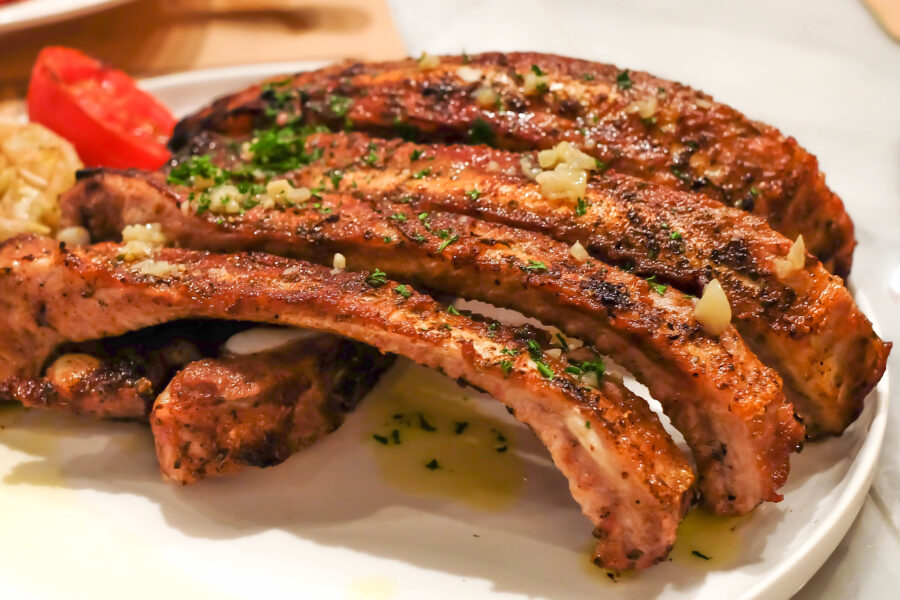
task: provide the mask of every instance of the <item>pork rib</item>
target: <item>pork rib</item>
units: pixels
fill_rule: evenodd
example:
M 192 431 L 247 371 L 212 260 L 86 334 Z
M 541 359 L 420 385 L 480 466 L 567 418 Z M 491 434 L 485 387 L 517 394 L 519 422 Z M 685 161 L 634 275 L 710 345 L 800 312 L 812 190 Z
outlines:
M 319 201 L 289 210 L 251 208 L 246 214 L 225 219 L 213 213 L 195 214 L 189 206 L 190 189 L 164 185 L 161 175 L 102 172 L 87 180 L 64 200 L 67 213 L 78 212 L 91 216 L 87 223 L 96 239 L 115 239 L 125 225 L 158 221 L 166 235 L 179 246 L 219 251 L 258 250 L 330 264 L 334 253 L 342 253 L 352 269 L 383 269 L 389 276 L 444 292 L 515 309 L 589 343 L 635 373 L 657 399 L 691 446 L 700 470 L 700 487 L 705 505 L 718 514 L 743 514 L 764 500 L 779 501 L 777 490 L 787 478 L 789 457 L 802 440 L 802 431 L 782 393 L 778 375 L 760 363 L 732 327 L 720 336 L 707 335 L 693 316 L 693 302 L 682 294 L 594 261 L 582 264 L 570 255 L 569 246 L 534 233 L 451 213 L 421 213 L 412 202 L 397 203 L 361 200 L 351 195 L 322 193 Z
M 767 220 L 771 227 L 792 239 L 802 233 L 810 249 L 834 273 L 846 277 L 850 270 L 855 242 L 852 223 L 839 197 L 827 187 L 815 157 L 773 127 L 759 123 L 687 86 L 609 65 L 538 53 L 490 53 L 467 56 L 444 56 L 435 68 L 421 69 L 413 59 L 381 63 L 345 63 L 288 77 L 279 77 L 220 100 L 179 123 L 170 145 L 176 150 L 204 129 L 234 134 L 297 116 L 308 122 L 363 129 L 382 134 L 422 136 L 429 140 L 481 142 L 512 150 L 548 148 L 567 140 L 615 170 L 681 190 L 701 191 L 728 206 L 739 207 Z
M 112 243 L 70 250 L 46 239 L 20 235 L 0 245 L 0 313 L 6 334 L 0 343 L 0 382 L 13 377 L 34 377 L 53 350 L 64 342 L 106 337 L 171 320 L 202 317 L 283 324 L 337 333 L 441 370 L 487 391 L 506 405 L 542 439 L 557 466 L 569 480 L 571 492 L 593 524 L 598 541 L 595 562 L 612 569 L 643 568 L 663 559 L 674 540 L 676 527 L 690 501 L 693 476 L 685 460 L 645 402 L 608 377 L 601 378 L 599 390 L 581 386 L 527 329 L 517 329 L 448 313 L 445 307 L 405 286 L 388 280 L 380 272 L 331 274 L 327 268 L 264 254 L 219 255 L 180 249 L 159 249 L 146 259 L 131 263 L 119 260 L 125 249 Z
M 462 213 L 540 232 L 568 243 L 581 242 L 593 255 L 698 296 L 706 282 L 717 277 L 727 293 L 737 328 L 761 360 L 781 373 L 787 394 L 801 416 L 811 438 L 841 433 L 861 412 L 864 399 L 883 374 L 891 344 L 882 343 L 840 279 L 831 275 L 809 255 L 802 268 L 787 276 L 779 276 L 778 264 L 789 252 L 792 242 L 768 228 L 761 220 L 698 195 L 653 186 L 630 177 L 608 173 L 591 178 L 583 203 L 544 198 L 539 185 L 522 173 L 519 154 L 468 146 L 427 146 L 372 139 L 362 134 L 318 134 L 306 139 L 307 156 L 321 156 L 310 165 L 290 174 L 296 184 L 322 189 L 332 188 L 366 197 L 379 197 L 408 203 L 420 211 L 444 210 Z M 216 161 L 229 166 L 237 159 L 215 138 L 195 150 L 211 150 Z
M 150 418 L 158 459 L 163 476 L 170 481 L 186 484 L 210 477 L 232 474 L 246 466 L 267 467 L 279 464 L 302 447 L 310 445 L 335 430 L 364 394 L 372 388 L 381 372 L 392 363 L 392 359 L 364 345 L 331 335 L 317 335 L 269 351 L 248 355 L 226 355 L 219 358 L 207 358 L 192 362 L 178 372 L 155 401 Z

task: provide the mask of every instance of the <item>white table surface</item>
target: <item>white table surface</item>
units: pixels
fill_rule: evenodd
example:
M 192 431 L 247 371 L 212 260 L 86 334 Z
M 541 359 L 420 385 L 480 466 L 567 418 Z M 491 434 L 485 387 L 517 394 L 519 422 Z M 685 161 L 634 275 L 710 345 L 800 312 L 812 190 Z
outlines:
M 860 0 L 766 0 L 744 1 L 690 0 L 389 0 L 393 16 L 411 54 L 498 50 L 530 50 L 552 52 L 617 64 L 690 84 L 760 120 L 767 121 L 793 136 L 818 157 L 831 187 L 841 195 L 856 225 L 858 241 L 851 283 L 869 296 L 883 337 L 900 343 L 900 46 L 880 29 Z M 874 483 L 860 515 L 833 555 L 793 600 L 883 599 L 900 597 L 900 411 L 900 388 L 895 381 L 891 394 L 891 412 L 884 449 Z M 900 348 L 888 363 L 895 378 L 900 371 Z

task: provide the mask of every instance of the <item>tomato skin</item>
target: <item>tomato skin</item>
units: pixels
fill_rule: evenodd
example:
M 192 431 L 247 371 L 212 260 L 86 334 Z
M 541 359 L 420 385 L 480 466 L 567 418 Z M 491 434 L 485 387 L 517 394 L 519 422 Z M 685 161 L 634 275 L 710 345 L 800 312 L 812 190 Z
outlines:
M 76 50 L 63 47 L 46 47 L 40 52 L 33 68 L 27 94 L 27 104 L 30 119 L 45 126 L 71 142 L 86 165 L 119 168 L 157 169 L 167 161 L 170 155 L 165 145 L 175 125 L 175 120 L 169 110 L 151 95 L 137 88 L 135 81 L 122 71 L 110 67 Z

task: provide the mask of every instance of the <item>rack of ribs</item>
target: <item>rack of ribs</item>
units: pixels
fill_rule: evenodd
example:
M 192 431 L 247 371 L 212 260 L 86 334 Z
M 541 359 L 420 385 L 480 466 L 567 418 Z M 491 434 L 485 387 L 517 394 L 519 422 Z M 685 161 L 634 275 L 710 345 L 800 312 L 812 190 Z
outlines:
M 763 501 L 779 501 L 777 490 L 786 480 L 789 455 L 799 447 L 803 432 L 782 392 L 778 375 L 762 364 L 744 344 L 734 327 L 717 336 L 709 335 L 693 316 L 693 301 L 678 291 L 650 287 L 648 281 L 600 262 L 581 263 L 571 256 L 568 245 L 531 232 L 452 213 L 423 213 L 411 203 L 370 202 L 345 193 L 323 194 L 317 203 L 286 211 L 258 206 L 225 222 L 210 212 L 199 215 L 186 209 L 191 190 L 165 184 L 160 175 L 101 172 L 83 182 L 63 200 L 66 214 L 90 214 L 87 224 L 97 239 L 115 238 L 126 224 L 156 221 L 170 240 L 180 246 L 224 252 L 256 250 L 330 264 L 335 253 L 341 253 L 353 269 L 381 269 L 390 276 L 445 293 L 481 300 L 522 312 L 586 342 L 628 368 L 648 388 L 689 443 L 699 467 L 699 484 L 705 506 L 720 514 L 744 514 Z
M 845 278 L 850 272 L 855 241 L 852 222 L 838 196 L 827 187 L 816 158 L 775 128 L 756 121 L 688 86 L 610 65 L 540 53 L 489 53 L 442 57 L 436 65 L 425 68 L 412 59 L 379 63 L 349 62 L 291 76 L 275 78 L 219 100 L 179 123 L 169 146 L 174 150 L 182 149 L 201 131 L 217 131 L 237 136 L 295 116 L 306 122 L 432 141 L 485 143 L 511 150 L 531 150 L 552 147 L 563 140 L 572 143 L 610 169 L 674 189 L 701 192 L 723 204 L 748 211 L 768 221 L 771 227 L 793 240 L 801 233 L 810 249 L 830 271 Z
M 566 360 L 548 352 L 548 339 L 528 328 L 515 328 L 461 314 L 378 272 L 332 272 L 328 268 L 262 253 L 221 254 L 173 248 L 156 249 L 142 261 L 123 260 L 124 246 L 109 243 L 70 249 L 50 239 L 22 235 L 0 245 L 0 311 L 7 333 L 0 344 L 0 380 L 37 377 L 45 361 L 64 344 L 113 336 L 175 320 L 203 318 L 288 325 L 341 335 L 443 371 L 491 394 L 534 431 L 548 449 L 555 464 L 568 479 L 573 496 L 593 525 L 597 543 L 594 562 L 613 569 L 644 568 L 664 559 L 674 541 L 677 526 L 690 504 L 694 478 L 691 468 L 647 404 L 610 376 L 599 379 L 597 387 L 587 386 L 566 370 Z

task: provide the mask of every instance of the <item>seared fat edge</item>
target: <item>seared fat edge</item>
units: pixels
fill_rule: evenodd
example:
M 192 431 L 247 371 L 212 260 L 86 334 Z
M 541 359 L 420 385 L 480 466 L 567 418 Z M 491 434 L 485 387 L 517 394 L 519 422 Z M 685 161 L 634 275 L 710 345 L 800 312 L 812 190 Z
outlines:
M 407 199 L 419 210 L 450 210 L 541 232 L 568 243 L 580 242 L 595 256 L 699 296 L 705 284 L 715 278 L 723 285 L 731 305 L 734 322 L 755 353 L 783 376 L 787 397 L 793 402 L 811 438 L 840 434 L 861 412 L 864 399 L 883 374 L 890 346 L 880 340 L 840 279 L 831 275 L 809 254 L 803 266 L 785 278 L 778 275 L 778 265 L 789 252 L 793 242 L 771 230 L 763 221 L 695 194 L 687 194 L 609 173 L 591 178 L 583 204 L 544 198 L 539 186 L 522 173 L 521 155 L 468 146 L 420 146 L 394 141 L 374 140 L 360 134 L 311 136 L 307 147 L 321 149 L 321 161 L 292 175 L 297 184 L 323 187 L 339 180 L 338 188 L 355 194 Z M 227 163 L 233 159 L 218 146 L 216 160 Z M 337 169 L 342 177 L 331 177 Z
M 44 361 L 60 343 L 109 336 L 163 322 L 185 318 L 231 319 L 282 324 L 337 333 L 405 357 L 471 383 L 506 404 L 518 419 L 532 428 L 548 448 L 556 465 L 569 480 L 571 493 L 594 525 L 598 544 L 594 558 L 599 565 L 613 569 L 644 568 L 664 559 L 674 540 L 677 525 L 689 504 L 693 476 L 689 466 L 646 403 L 615 381 L 602 377 L 599 390 L 585 387 L 565 372 L 565 363 L 545 353 L 546 347 L 539 344 L 540 362 L 554 374 L 546 378 L 538 369 L 521 330 L 446 312 L 447 308 L 405 286 L 372 273 L 332 273 L 327 268 L 264 254 L 221 255 L 172 248 L 153 250 L 149 260 L 177 266 L 166 276 L 144 274 L 139 264 L 119 260 L 121 245 L 105 244 L 68 250 L 47 239 L 21 235 L 0 246 L 0 302 L 6 334 L 0 344 L 0 381 L 17 376 L 35 376 Z M 594 432 L 586 446 L 571 429 L 579 425 Z
M 706 507 L 719 514 L 743 514 L 764 500 L 779 501 L 777 490 L 787 478 L 790 454 L 799 447 L 803 431 L 781 391 L 778 375 L 760 363 L 732 327 L 718 337 L 707 335 L 692 315 L 694 302 L 681 293 L 592 260 L 582 264 L 572 257 L 568 246 L 537 234 L 451 213 L 421 212 L 413 199 L 360 199 L 348 194 L 321 193 L 317 201 L 286 211 L 256 207 L 224 220 L 216 214 L 185 211 L 190 192 L 171 186 L 164 195 L 154 183 L 160 177 L 151 175 L 145 180 L 113 173 L 94 176 L 90 195 L 95 201 L 86 214 L 106 216 L 112 223 L 91 222 L 91 230 L 99 238 L 114 234 L 125 224 L 157 220 L 168 238 L 183 246 L 221 251 L 258 250 L 330 264 L 334 253 L 342 253 L 350 269 L 381 269 L 396 279 L 413 281 L 436 290 L 513 308 L 588 342 L 634 372 L 657 399 L 691 446 L 700 469 L 700 487 Z
M 364 345 L 332 335 L 320 335 L 268 351 L 244 356 L 231 355 L 194 361 L 178 372 L 155 401 L 150 419 L 160 469 L 165 479 L 185 485 L 206 478 L 233 474 L 247 466 L 268 467 L 279 464 L 303 447 L 310 445 L 332 432 L 343 422 L 344 416 L 373 385 L 382 371 L 393 362 L 392 358 Z
M 726 205 L 741 208 L 766 219 L 772 227 L 793 239 L 802 233 L 810 249 L 834 273 L 846 277 L 850 270 L 855 240 L 852 223 L 839 197 L 828 188 L 815 157 L 775 128 L 759 123 L 687 86 L 609 65 L 538 53 L 489 53 L 465 56 L 443 56 L 436 67 L 422 70 L 414 59 L 381 63 L 346 63 L 288 77 L 282 76 L 220 100 L 178 124 L 171 145 L 177 150 L 204 129 L 238 135 L 279 120 L 294 119 L 373 131 L 381 134 L 415 136 L 434 141 L 467 141 L 516 150 L 549 148 L 561 141 L 571 142 L 615 170 L 676 189 L 700 191 Z

